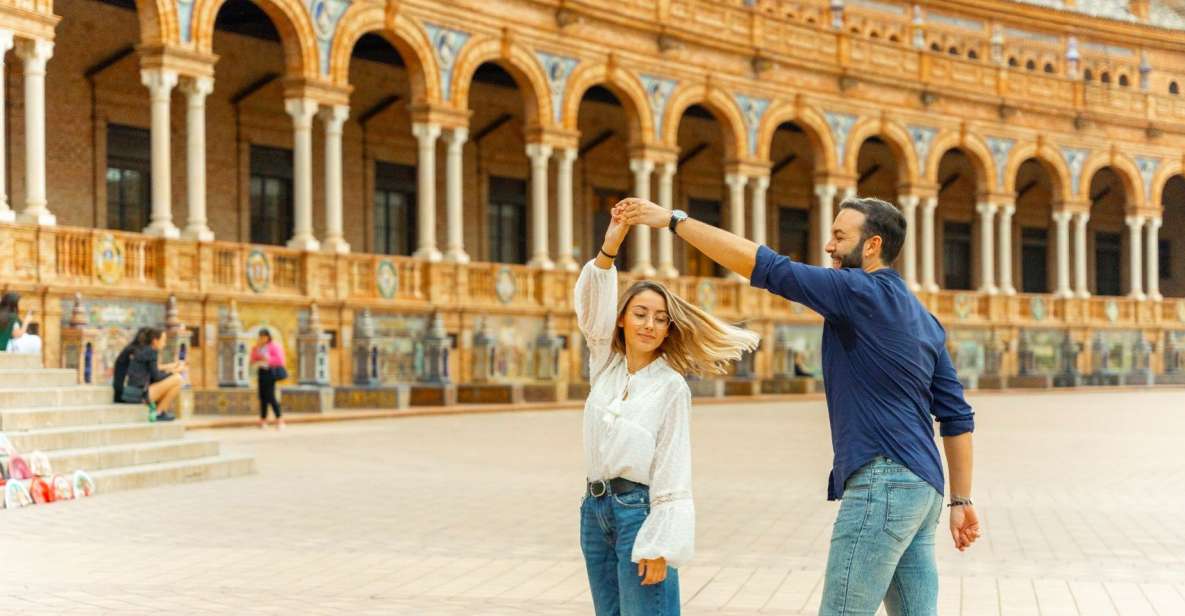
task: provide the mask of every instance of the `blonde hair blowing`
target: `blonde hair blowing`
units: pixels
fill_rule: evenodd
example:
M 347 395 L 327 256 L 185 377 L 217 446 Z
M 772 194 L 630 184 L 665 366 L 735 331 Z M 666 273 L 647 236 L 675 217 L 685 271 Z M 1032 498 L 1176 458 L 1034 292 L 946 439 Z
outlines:
M 675 371 L 685 376 L 705 376 L 725 374 L 729 363 L 740 359 L 745 351 L 756 350 L 761 337 L 755 332 L 727 323 L 669 291 L 663 284 L 652 281 L 640 281 L 635 283 L 624 293 L 619 302 L 616 323 L 621 322 L 632 299 L 640 293 L 648 290 L 659 294 L 664 298 L 670 323 L 666 338 L 658 351 Z M 626 348 L 623 328 L 619 323 L 615 328 L 612 345 L 614 350 L 624 355 Z

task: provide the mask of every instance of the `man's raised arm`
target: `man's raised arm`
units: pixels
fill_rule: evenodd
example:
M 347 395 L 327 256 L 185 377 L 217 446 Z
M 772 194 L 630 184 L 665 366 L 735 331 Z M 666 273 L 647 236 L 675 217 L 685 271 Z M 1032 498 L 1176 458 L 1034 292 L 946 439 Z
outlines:
M 677 235 L 712 260 L 729 270 L 750 279 L 756 263 L 758 244 L 729 232 L 693 219 L 687 219 L 677 226 Z M 628 225 L 640 224 L 663 230 L 668 226 L 671 218 L 671 211 L 646 200 L 631 198 L 622 201 L 615 209 L 615 213 L 619 209 Z

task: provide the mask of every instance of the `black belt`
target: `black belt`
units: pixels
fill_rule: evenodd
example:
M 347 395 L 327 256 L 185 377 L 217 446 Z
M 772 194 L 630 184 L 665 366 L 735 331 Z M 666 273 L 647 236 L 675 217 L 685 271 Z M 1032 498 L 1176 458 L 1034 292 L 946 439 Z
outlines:
M 614 478 L 609 480 L 596 480 L 587 483 L 586 489 L 589 495 L 598 498 L 608 493 L 613 494 L 624 494 L 638 488 L 643 488 L 648 487 L 644 484 L 635 482 L 622 478 Z

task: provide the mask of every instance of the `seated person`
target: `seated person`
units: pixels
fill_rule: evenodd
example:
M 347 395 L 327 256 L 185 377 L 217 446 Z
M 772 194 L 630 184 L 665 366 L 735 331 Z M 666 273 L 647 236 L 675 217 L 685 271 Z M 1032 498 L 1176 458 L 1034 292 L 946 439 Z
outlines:
M 140 328 L 133 337 L 131 341 L 124 347 L 118 355 L 114 363 L 114 370 L 112 383 L 114 391 L 114 403 L 126 403 L 123 399 L 123 390 L 129 367 L 130 361 L 137 347 L 138 342 L 148 328 Z
M 122 393 L 122 399 L 126 402 L 147 402 L 151 411 L 159 411 L 155 417 L 156 421 L 171 421 L 176 418 L 169 410 L 182 389 L 184 383 L 181 372 L 185 367 L 183 361 L 164 365 L 158 365 L 159 352 L 164 346 L 166 337 L 164 330 L 153 328 L 146 328 L 140 337 L 129 362 L 126 379 Z
M 35 322 L 31 322 L 24 328 L 23 335 L 11 339 L 9 343 L 8 351 L 14 353 L 40 355 L 42 351 L 42 340 L 39 335 L 39 324 Z

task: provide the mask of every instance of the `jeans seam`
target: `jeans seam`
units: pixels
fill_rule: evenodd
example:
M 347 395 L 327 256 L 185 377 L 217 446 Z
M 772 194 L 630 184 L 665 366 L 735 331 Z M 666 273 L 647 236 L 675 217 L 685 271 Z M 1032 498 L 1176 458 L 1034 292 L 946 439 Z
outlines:
M 840 611 L 840 616 L 844 616 L 847 612 L 847 606 L 850 590 L 850 581 L 852 565 L 859 548 L 859 542 L 865 531 L 872 507 L 871 490 L 868 490 L 868 496 L 865 500 L 865 510 L 861 525 L 851 549 L 849 555 L 844 577 L 843 602 Z

